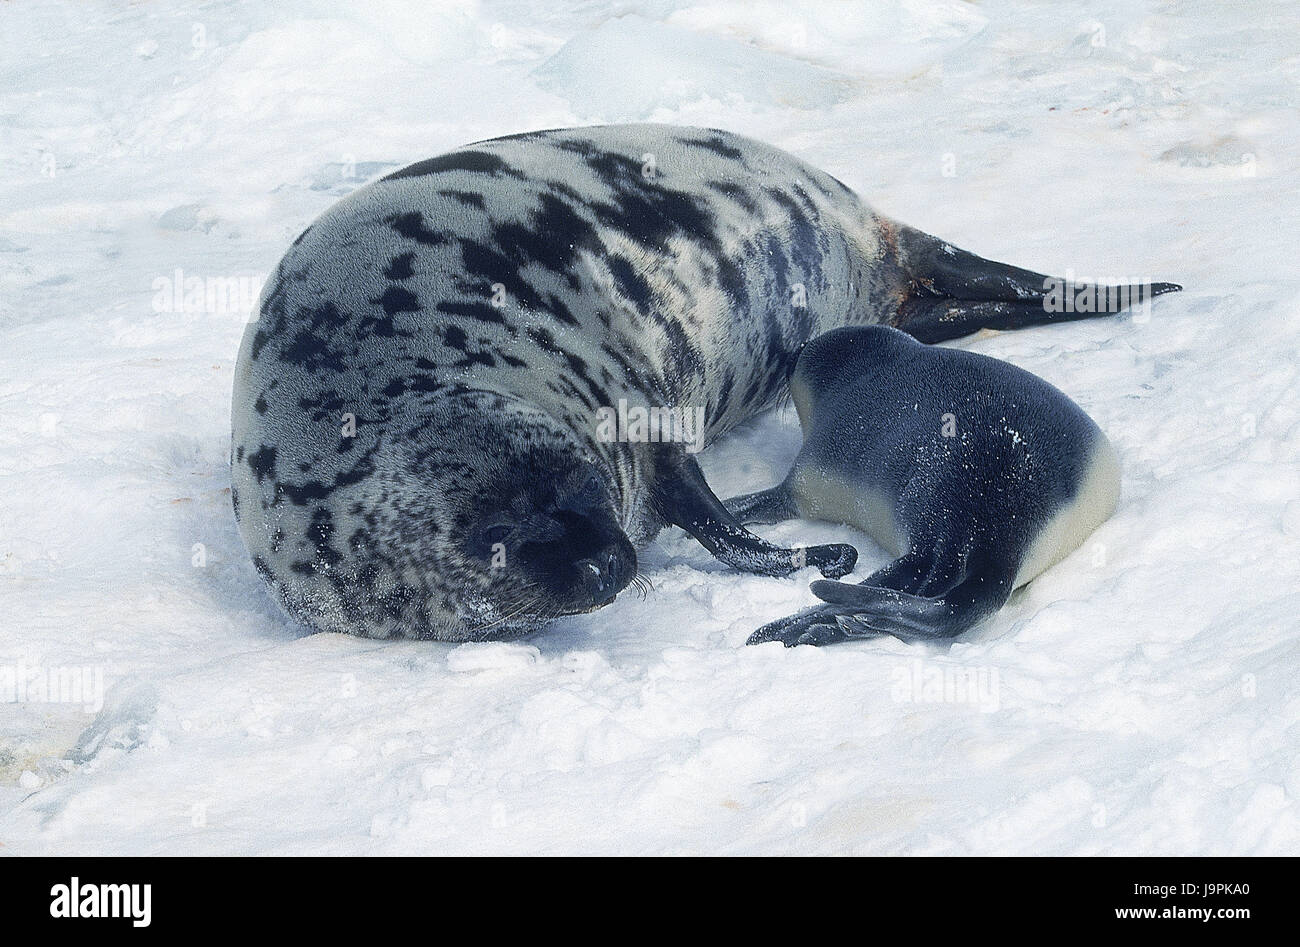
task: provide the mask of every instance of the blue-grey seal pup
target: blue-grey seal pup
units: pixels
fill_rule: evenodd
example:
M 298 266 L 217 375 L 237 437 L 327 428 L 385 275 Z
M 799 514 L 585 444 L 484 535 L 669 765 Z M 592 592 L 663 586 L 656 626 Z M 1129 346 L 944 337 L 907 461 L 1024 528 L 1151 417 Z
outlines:
M 1076 549 L 1117 507 L 1121 472 L 1113 446 L 1092 419 L 1066 395 L 1040 378 L 1007 362 L 962 350 L 923 345 L 894 327 L 843 327 L 813 339 L 799 355 L 789 386 L 806 439 L 785 480 L 774 488 L 729 500 L 726 507 L 744 523 L 770 523 L 798 516 L 849 523 L 863 530 L 897 558 L 858 584 L 818 580 L 811 588 L 825 603 L 757 630 L 748 643 L 822 644 L 888 633 L 906 640 L 953 638 L 1000 609 L 1012 592 Z

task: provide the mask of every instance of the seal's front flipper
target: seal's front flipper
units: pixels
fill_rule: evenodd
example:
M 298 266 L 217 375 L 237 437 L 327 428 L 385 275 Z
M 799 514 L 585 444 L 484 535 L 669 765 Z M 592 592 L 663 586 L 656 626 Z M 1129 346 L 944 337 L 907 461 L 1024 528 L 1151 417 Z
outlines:
M 787 575 L 808 565 L 816 566 L 825 577 L 837 578 L 850 572 L 857 560 L 857 551 L 847 544 L 829 544 L 797 549 L 786 549 L 769 543 L 745 529 L 712 492 L 695 460 L 688 457 L 678 463 L 672 473 L 660 478 L 655 491 L 655 502 L 660 514 L 665 520 L 686 530 L 722 562 L 741 571 L 773 576 Z
M 785 483 L 767 490 L 738 496 L 724 502 L 725 509 L 740 522 L 746 524 L 768 524 L 780 522 L 799 516 L 792 496 Z

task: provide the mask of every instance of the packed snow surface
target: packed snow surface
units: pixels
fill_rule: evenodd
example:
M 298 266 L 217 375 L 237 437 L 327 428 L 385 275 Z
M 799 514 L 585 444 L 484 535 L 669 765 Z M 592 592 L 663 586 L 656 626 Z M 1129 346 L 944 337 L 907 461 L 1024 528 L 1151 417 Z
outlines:
M 0 4 L 0 695 L 0 853 L 1299 853 L 1300 397 L 1297 388 L 1300 21 L 1286 3 L 989 2 L 525 2 Z M 948 650 L 884 639 L 822 649 L 743 646 L 755 627 L 812 602 L 809 570 L 784 580 L 733 574 L 674 529 L 641 554 L 654 590 L 514 643 L 451 645 L 308 635 L 277 612 L 241 545 L 230 508 L 227 458 L 232 367 L 253 295 L 295 235 L 336 199 L 389 169 L 477 139 L 528 129 L 631 119 L 718 126 L 772 142 L 841 178 L 880 210 L 988 257 L 1078 278 L 1174 280 L 1187 287 L 1141 314 L 966 339 L 956 343 L 1033 370 L 1075 398 L 1106 430 L 1124 465 L 1120 510 L 1087 543 Z M 700 456 L 723 497 L 776 483 L 800 446 L 789 408 L 763 417 Z M 865 536 L 829 523 L 795 522 L 761 529 L 779 543 L 854 541 L 864 576 L 887 559 Z

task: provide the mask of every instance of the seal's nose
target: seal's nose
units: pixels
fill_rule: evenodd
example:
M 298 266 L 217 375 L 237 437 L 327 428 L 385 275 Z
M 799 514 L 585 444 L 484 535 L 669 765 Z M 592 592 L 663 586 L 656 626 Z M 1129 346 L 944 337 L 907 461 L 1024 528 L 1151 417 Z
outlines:
M 602 606 L 610 603 L 626 584 L 626 571 L 623 561 L 616 548 L 609 548 L 592 557 L 579 560 L 576 564 L 580 574 L 584 590 L 595 605 Z

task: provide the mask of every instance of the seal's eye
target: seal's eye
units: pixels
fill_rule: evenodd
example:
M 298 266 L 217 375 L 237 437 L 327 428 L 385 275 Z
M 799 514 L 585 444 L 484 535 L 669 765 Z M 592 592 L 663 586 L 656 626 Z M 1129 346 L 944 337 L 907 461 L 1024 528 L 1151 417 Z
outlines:
M 584 499 L 593 501 L 600 498 L 602 484 L 601 479 L 598 474 L 592 473 L 584 482 L 578 494 Z
M 481 537 L 484 543 L 488 545 L 495 545 L 503 542 L 510 536 L 514 529 L 512 525 L 505 523 L 498 523 L 487 526 L 481 531 Z
M 560 510 L 570 511 L 586 515 L 600 508 L 607 499 L 606 482 L 598 472 L 593 472 L 580 482 L 575 478 L 567 482 L 571 485 L 559 493 L 555 502 L 555 507 Z

